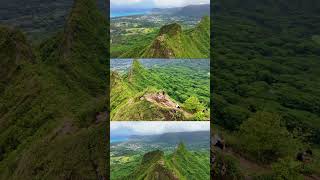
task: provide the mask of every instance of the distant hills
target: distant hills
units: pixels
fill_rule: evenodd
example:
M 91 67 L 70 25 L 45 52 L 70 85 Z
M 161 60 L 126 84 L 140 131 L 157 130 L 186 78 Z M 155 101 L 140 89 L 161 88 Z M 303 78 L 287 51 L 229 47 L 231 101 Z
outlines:
M 54 0 L 56 1 L 48 0 L 26 0 L 22 1 L 18 0 L 2 0 L 0 3 L 0 23 L 12 26 L 18 28 L 22 30 L 26 33 L 28 38 L 39 43 L 44 39 L 49 37 L 53 35 L 58 31 L 63 30 L 68 15 L 73 5 L 74 0 Z M 105 0 L 96 0 L 98 4 L 99 10 L 104 11 L 107 15 L 107 4 Z
M 188 151 L 183 143 L 180 143 L 177 148 L 172 154 L 165 156 L 163 151 L 158 150 L 146 153 L 143 157 L 140 164 L 136 168 L 131 174 L 123 178 L 118 178 L 120 179 L 153 180 L 157 179 L 178 180 L 197 179 L 201 180 L 201 179 L 205 180 L 210 178 L 210 168 L 209 157 L 207 157 L 203 154 L 197 154 L 193 152 Z
M 208 131 L 196 131 L 194 132 L 186 132 L 170 133 L 166 133 L 159 135 L 154 135 L 150 137 L 144 137 L 146 138 L 153 141 L 154 142 L 163 142 L 172 144 L 176 144 L 182 141 L 188 144 L 199 142 L 209 143 L 210 141 L 209 136 L 210 138 L 210 132 Z
M 147 135 L 139 136 L 135 135 L 129 137 L 129 140 L 137 140 L 145 142 L 159 143 L 174 144 L 178 144 L 179 142 L 183 142 L 190 145 L 195 146 L 198 144 L 201 144 L 201 148 L 205 146 L 209 147 L 210 141 L 210 132 L 208 131 L 194 131 L 190 132 L 173 132 L 165 133 L 157 135 Z
M 172 8 L 156 8 L 152 9 L 151 14 L 159 14 L 177 16 L 195 17 L 199 17 L 200 18 L 204 16 L 210 16 L 210 5 L 208 4 L 203 4 L 199 5 L 190 5 L 182 7 Z
M 107 66 L 106 61 L 108 49 L 108 39 L 107 20 L 98 9 L 94 0 L 77 0 L 74 5 L 62 32 L 57 33 L 37 46 L 31 46 L 24 33 L 16 29 L 3 26 L 0 27 L 0 137 L 0 179 L 98 179 L 107 178 L 106 172 L 107 166 L 104 158 L 106 154 L 106 130 L 105 126 L 106 116 L 96 117 L 97 113 L 106 111 L 105 105 L 106 73 Z
M 200 5 L 189 5 L 182 8 L 178 11 L 174 13 L 174 15 L 179 16 L 186 16 L 197 17 L 210 16 L 210 5 L 208 4 L 204 4 Z
M 135 58 L 208 58 L 210 51 L 210 19 L 208 16 L 204 16 L 195 28 L 187 30 L 182 30 L 182 28 L 179 24 L 175 23 L 166 25 L 160 28 L 159 32 L 150 45 L 146 45 L 145 48 L 139 49 L 133 49 L 128 52 L 126 52 L 120 57 Z

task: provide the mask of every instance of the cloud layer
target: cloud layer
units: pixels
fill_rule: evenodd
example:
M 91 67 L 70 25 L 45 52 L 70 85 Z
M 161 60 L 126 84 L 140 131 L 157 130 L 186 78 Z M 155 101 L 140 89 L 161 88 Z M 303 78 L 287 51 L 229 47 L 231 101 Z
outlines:
M 139 135 L 147 135 L 160 134 L 170 132 L 183 132 L 202 131 L 209 131 L 210 129 L 210 123 L 208 122 L 190 122 L 192 121 L 184 122 L 174 122 L 176 121 L 168 122 L 157 122 L 143 121 L 141 122 L 111 122 L 111 124 L 110 128 L 111 134 L 119 134 L 119 132 L 124 133 Z
M 181 7 L 189 5 L 205 4 L 209 4 L 211 2 L 208 0 L 153 0 L 154 3 L 156 7 Z
M 189 5 L 202 4 L 208 4 L 211 2 L 208 0 L 111 0 L 111 7 L 128 7 L 132 8 L 137 7 L 135 8 L 150 7 L 158 8 L 177 7 L 181 7 Z

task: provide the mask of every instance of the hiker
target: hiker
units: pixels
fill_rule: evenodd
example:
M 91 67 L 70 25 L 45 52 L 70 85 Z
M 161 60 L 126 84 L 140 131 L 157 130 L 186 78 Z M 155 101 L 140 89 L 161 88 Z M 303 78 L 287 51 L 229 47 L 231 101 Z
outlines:
M 180 109 L 180 108 L 179 104 L 176 104 L 176 108 Z
M 223 140 L 217 140 L 216 144 L 213 146 L 220 148 L 222 150 L 226 149 L 225 148 L 225 144 Z
M 310 162 L 312 159 L 312 150 L 308 149 L 307 150 L 303 152 L 299 152 L 296 157 L 296 160 L 306 163 L 306 162 Z
M 296 160 L 303 162 L 304 160 L 304 156 L 302 152 L 299 152 L 296 157 Z

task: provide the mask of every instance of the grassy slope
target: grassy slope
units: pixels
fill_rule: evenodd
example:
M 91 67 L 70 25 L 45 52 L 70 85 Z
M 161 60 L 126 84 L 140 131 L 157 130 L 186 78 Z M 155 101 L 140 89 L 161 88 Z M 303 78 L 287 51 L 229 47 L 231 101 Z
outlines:
M 191 152 L 187 151 L 183 144 L 180 144 L 177 150 L 172 154 L 167 157 L 166 166 L 170 169 L 171 169 L 183 179 L 192 180 L 201 179 L 205 180 L 206 179 L 210 179 L 210 163 L 208 155 L 208 153 L 200 152 Z
M 127 52 L 123 53 L 120 57 L 136 58 L 190 58 L 208 58 L 210 49 L 210 17 L 204 17 L 201 21 L 194 29 L 182 31 L 180 25 L 174 24 L 163 26 L 158 34 L 154 39 L 152 43 L 148 45 L 147 41 L 143 47 L 141 44 L 135 48 L 131 49 Z M 173 28 L 176 32 L 172 32 Z M 162 33 L 163 30 L 166 33 Z M 160 38 L 158 37 L 163 36 Z
M 144 99 L 142 101 L 140 98 L 145 95 L 150 94 L 155 94 L 165 88 L 169 96 L 175 98 L 170 98 L 171 101 L 181 104 L 185 101 L 176 89 L 180 88 L 187 97 L 197 94 L 200 99 L 205 103 L 209 103 L 207 97 L 205 97 L 207 91 L 199 88 L 200 84 L 205 82 L 200 81 L 191 83 L 194 88 L 186 89 L 182 87 L 190 86 L 180 82 L 186 79 L 179 80 L 175 75 L 168 75 L 168 73 L 159 71 L 146 69 L 136 60 L 135 60 L 128 74 L 121 77 L 115 72 L 112 73 L 111 78 L 112 87 L 111 92 L 111 118 L 114 120 L 169 120 L 167 119 L 176 120 L 186 120 L 192 118 L 187 114 L 183 114 L 182 112 L 172 113 L 171 108 L 161 107 Z M 173 68 L 168 70 L 170 74 L 177 72 L 178 75 L 191 79 L 188 73 L 182 74 L 184 72 L 178 72 L 174 66 Z M 169 81 L 170 85 L 169 86 L 165 80 Z M 178 83 L 173 83 L 173 79 Z M 178 88 L 176 87 L 180 85 L 181 87 Z
M 173 119 L 177 118 L 175 114 L 170 112 L 170 109 L 164 108 L 154 104 L 146 100 L 140 100 L 140 98 L 146 94 L 151 93 L 156 93 L 160 91 L 155 88 L 151 86 L 156 86 L 156 85 L 160 78 L 152 76 L 147 70 L 142 67 L 140 63 L 136 60 L 135 60 L 130 70 L 125 78 L 120 77 L 116 72 L 112 72 L 111 79 L 112 84 L 111 95 L 111 119 L 116 120 L 158 120 Z
M 161 177 L 161 179 L 171 180 L 178 179 L 182 180 L 191 179 L 209 179 L 210 173 L 210 165 L 209 160 L 208 153 L 200 152 L 190 152 L 186 150 L 183 144 L 180 144 L 176 151 L 169 155 L 164 155 L 162 151 L 153 151 L 145 154 L 142 159 L 140 165 L 138 165 L 132 173 L 123 179 L 136 179 L 134 180 L 146 179 L 150 180 L 157 179 L 156 177 Z M 121 179 L 121 177 L 118 178 Z
M 19 179 L 23 178 L 30 179 L 61 179 L 74 178 L 95 179 L 106 175 L 107 164 L 103 157 L 107 155 L 105 138 L 106 134 L 103 120 L 98 122 L 95 118 L 95 112 L 103 111 L 104 105 L 105 78 L 107 43 L 107 23 L 103 16 L 99 13 L 93 1 L 77 0 L 66 25 L 65 31 L 43 43 L 39 49 L 34 51 L 37 56 L 31 59 L 34 63 L 27 63 L 20 69 L 20 73 L 15 73 L 0 96 L 2 102 L 0 110 L 0 121 L 2 129 L 0 135 L 1 158 L 0 165 L 0 179 Z M 13 51 L 10 55 L 14 55 Z

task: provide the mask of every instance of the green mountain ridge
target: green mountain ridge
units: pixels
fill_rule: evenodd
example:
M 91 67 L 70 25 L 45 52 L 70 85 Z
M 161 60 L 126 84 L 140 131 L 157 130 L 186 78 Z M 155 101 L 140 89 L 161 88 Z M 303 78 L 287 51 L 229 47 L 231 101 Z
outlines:
M 177 108 L 176 105 L 182 103 L 175 100 L 168 95 L 160 84 L 165 84 L 161 78 L 161 77 L 151 71 L 146 69 L 142 66 L 138 60 L 134 60 L 131 67 L 125 75 L 121 76 L 116 72 L 111 72 L 111 119 L 114 120 L 186 120 L 194 118 L 194 112 L 190 112 L 183 108 Z
M 133 49 L 130 51 L 125 53 L 120 57 L 137 58 L 208 58 L 210 49 L 210 18 L 206 15 L 195 28 L 186 30 L 182 30 L 182 28 L 179 24 L 175 23 L 166 25 L 160 28 L 158 35 L 154 39 L 150 45 L 146 45 L 142 50 Z
M 175 151 L 171 154 L 165 155 L 163 151 L 157 150 L 150 152 L 146 153 L 143 157 L 140 164 L 136 168 L 132 173 L 124 178 L 122 179 L 147 180 L 159 180 L 157 179 L 166 180 L 176 180 L 197 179 L 201 180 L 202 179 L 209 179 L 210 173 L 209 174 L 210 169 L 209 158 L 207 163 L 205 159 L 200 160 L 198 156 L 194 156 L 194 154 L 188 151 L 183 143 L 180 143 Z
M 106 173 L 107 163 L 101 158 L 107 155 L 105 138 L 106 134 L 104 118 L 96 119 L 96 113 L 105 111 L 105 85 L 106 77 L 105 73 L 108 48 L 108 40 L 107 21 L 96 7 L 95 0 L 76 0 L 66 24 L 64 32 L 58 34 L 42 43 L 39 47 L 35 48 L 29 45 L 23 33 L 11 28 L 0 28 L 0 41 L 1 73 L 6 72 L 7 76 L 1 76 L 0 108 L 0 179 L 96 179 L 107 177 Z

